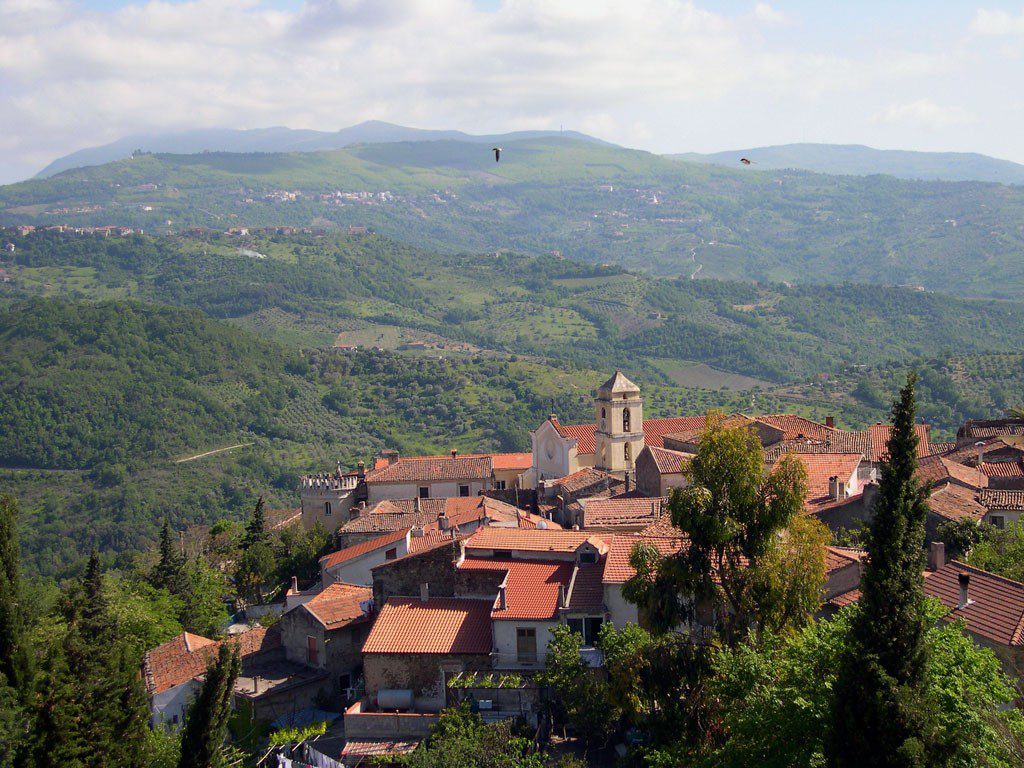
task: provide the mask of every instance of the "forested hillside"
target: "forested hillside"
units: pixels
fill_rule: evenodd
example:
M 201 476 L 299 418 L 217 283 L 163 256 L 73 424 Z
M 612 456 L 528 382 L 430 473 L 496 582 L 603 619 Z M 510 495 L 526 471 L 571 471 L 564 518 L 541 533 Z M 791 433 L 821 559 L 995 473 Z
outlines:
M 481 144 L 455 141 L 404 142 L 361 145 L 334 151 L 281 154 L 146 155 L 0 188 L 0 223 L 123 224 L 160 232 L 202 226 L 215 228 L 293 225 L 327 229 L 361 225 L 416 245 L 447 252 L 513 249 L 533 255 L 555 252 L 592 263 L 614 263 L 660 275 L 759 281 L 916 285 L 953 294 L 1024 298 L 1024 234 L 1018 225 L 1024 212 L 1024 188 L 976 182 L 923 182 L 884 177 L 831 176 L 798 171 L 728 168 L 680 161 L 613 146 L 553 137 L 506 142 L 501 163 Z

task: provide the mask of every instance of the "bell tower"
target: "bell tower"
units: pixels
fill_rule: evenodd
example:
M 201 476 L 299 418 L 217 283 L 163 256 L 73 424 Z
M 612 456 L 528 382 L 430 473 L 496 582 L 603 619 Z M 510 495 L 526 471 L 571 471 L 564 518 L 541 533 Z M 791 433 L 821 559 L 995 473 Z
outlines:
M 600 387 L 595 401 L 596 421 L 594 466 L 598 469 L 620 475 L 633 470 L 635 460 L 644 447 L 643 420 L 643 403 L 638 386 L 625 377 L 618 369 L 613 376 Z

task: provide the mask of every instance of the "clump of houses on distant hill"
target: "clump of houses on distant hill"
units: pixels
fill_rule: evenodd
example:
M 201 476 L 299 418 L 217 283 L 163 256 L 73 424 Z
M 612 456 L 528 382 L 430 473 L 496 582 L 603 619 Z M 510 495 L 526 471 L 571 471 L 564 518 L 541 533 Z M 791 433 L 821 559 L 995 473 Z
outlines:
M 250 702 L 258 718 L 272 720 L 314 707 L 345 712 L 344 760 L 412 751 L 445 707 L 467 699 L 488 718 L 522 717 L 535 721 L 540 694 L 531 674 L 543 667 L 553 627 L 566 623 L 581 633 L 590 664 L 602 663 L 594 644 L 601 624 L 638 622 L 637 608 L 623 598 L 622 586 L 634 573 L 628 558 L 635 544 L 644 540 L 666 555 L 685 545 L 665 511 L 669 488 L 685 485 L 684 466 L 698 448 L 706 416 L 645 420 L 640 389 L 619 371 L 597 390 L 594 423 L 563 426 L 553 414 L 532 432 L 532 452 L 408 457 L 387 450 L 370 465 L 301 478 L 301 525 L 323 524 L 337 536 L 338 550 L 321 559 L 319 581 L 303 588 L 293 580 L 281 619 L 269 629 L 253 629 L 224 641 L 240 644 L 244 671 L 235 686 L 236 698 Z M 1024 507 L 1024 419 L 966 422 L 954 443 L 932 443 L 927 425 L 918 426 L 920 472 L 929 505 L 926 593 L 939 600 L 977 642 L 991 648 L 1010 671 L 1024 663 L 1024 585 L 948 559 L 936 532 L 943 521 L 985 521 L 999 528 L 1018 520 Z M 868 519 L 890 428 L 882 423 L 854 432 L 787 414 L 752 416 L 735 414 L 725 422 L 755 430 L 771 466 L 791 452 L 805 465 L 809 483 L 804 509 L 834 530 L 855 528 Z M 186 633 L 148 652 L 144 669 L 155 723 L 177 724 L 217 642 Z M 855 548 L 829 547 L 821 611 L 823 617 L 856 600 L 866 553 Z M 702 638 L 705 628 L 698 618 L 687 630 Z

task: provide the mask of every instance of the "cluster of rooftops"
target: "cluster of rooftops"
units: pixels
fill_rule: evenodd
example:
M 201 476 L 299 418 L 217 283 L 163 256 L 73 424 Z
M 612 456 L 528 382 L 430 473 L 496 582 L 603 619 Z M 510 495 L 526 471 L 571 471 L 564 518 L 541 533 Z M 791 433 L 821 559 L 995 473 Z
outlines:
M 543 666 L 552 628 L 566 623 L 581 632 L 588 649 L 605 621 L 618 626 L 643 621 L 636 608 L 623 598 L 622 587 L 634 574 L 628 557 L 640 541 L 667 555 L 687 546 L 686 536 L 672 525 L 667 503 L 672 488 L 686 485 L 685 466 L 699 446 L 706 417 L 642 421 L 643 447 L 625 472 L 585 465 L 557 478 L 541 476 L 537 453 L 405 457 L 387 451 L 370 467 L 303 478 L 302 523 L 311 524 L 331 516 L 338 549 L 320 560 L 319 580 L 302 588 L 293 579 L 280 620 L 269 629 L 252 629 L 223 641 L 238 643 L 245 659 L 241 694 L 255 700 L 266 699 L 273 715 L 311 702 L 307 689 L 350 706 L 345 715 L 348 758 L 412 749 L 423 734 L 414 729 L 379 738 L 359 719 L 387 711 L 379 704 L 397 691 L 407 692 L 405 714 L 431 715 L 448 704 L 444 681 L 461 671 L 514 670 L 527 675 Z M 919 478 L 927 493 L 929 561 L 924 586 L 976 640 L 993 648 L 1009 668 L 1024 660 L 1024 585 L 947 558 L 936 533 L 941 522 L 970 520 L 1004 526 L 1024 513 L 1024 420 L 967 421 L 953 443 L 932 443 L 927 425 L 918 425 Z M 744 416 L 727 416 L 726 425 L 748 427 L 759 435 L 769 468 L 790 453 L 803 462 L 809 482 L 804 509 L 834 530 L 854 528 L 867 522 L 890 427 L 881 423 L 856 432 L 793 415 Z M 170 693 L 199 679 L 218 643 L 186 633 L 148 652 L 144 672 L 156 719 L 168 720 Z M 856 600 L 866 553 L 853 548 L 829 547 L 821 604 L 822 617 Z M 548 424 L 581 455 L 594 454 L 599 425 L 561 425 L 553 415 Z M 701 626 L 680 628 L 700 634 Z

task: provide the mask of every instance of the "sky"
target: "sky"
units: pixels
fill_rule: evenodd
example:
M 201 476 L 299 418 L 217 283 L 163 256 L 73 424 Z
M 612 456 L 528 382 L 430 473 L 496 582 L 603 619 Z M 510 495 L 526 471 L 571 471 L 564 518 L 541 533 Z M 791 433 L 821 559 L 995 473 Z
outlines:
M 417 127 L 493 133 L 525 129 L 576 129 L 619 144 L 659 152 L 707 152 L 794 142 L 857 143 L 883 148 L 979 152 L 1024 163 L 1024 2 L 821 0 L 760 2 L 660 0 L 188 0 L 0 0 L 0 183 L 30 177 L 57 156 L 132 134 L 215 127 L 254 128 L 273 126 L 334 130 L 372 118 Z

